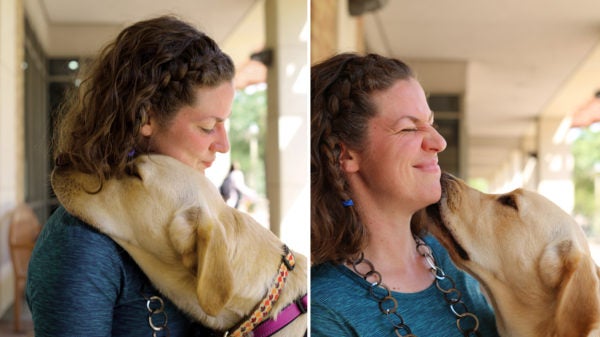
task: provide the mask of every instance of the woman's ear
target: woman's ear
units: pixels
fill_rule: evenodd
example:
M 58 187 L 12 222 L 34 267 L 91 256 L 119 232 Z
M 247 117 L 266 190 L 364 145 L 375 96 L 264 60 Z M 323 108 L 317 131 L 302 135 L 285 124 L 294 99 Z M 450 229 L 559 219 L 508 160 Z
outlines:
M 149 110 L 147 118 L 144 119 L 146 120 L 144 123 L 140 128 L 140 134 L 145 137 L 148 137 L 152 136 L 155 131 L 157 123 L 151 112 Z
M 356 151 L 350 150 L 345 144 L 341 143 L 339 145 L 340 149 L 339 162 L 341 169 L 346 173 L 352 173 L 358 171 L 359 165 L 358 155 Z

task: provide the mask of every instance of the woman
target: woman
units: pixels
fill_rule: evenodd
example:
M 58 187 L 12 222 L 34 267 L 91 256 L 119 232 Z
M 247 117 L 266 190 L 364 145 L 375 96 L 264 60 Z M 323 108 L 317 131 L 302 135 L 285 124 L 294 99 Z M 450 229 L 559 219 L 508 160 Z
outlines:
M 217 152 L 228 152 L 229 146 L 224 121 L 229 117 L 234 94 L 233 79 L 234 67 L 230 58 L 222 52 L 212 39 L 188 24 L 173 17 L 161 17 L 136 23 L 125 29 L 99 55 L 78 92 L 65 107 L 55 134 L 55 165 L 97 176 L 99 191 L 106 180 L 133 174 L 130 164 L 136 156 L 158 153 L 170 156 L 202 172 L 212 164 Z M 31 259 L 26 294 L 33 318 L 36 337 L 56 336 L 193 336 L 202 330 L 157 291 L 129 255 L 113 241 L 59 207 L 51 216 L 40 235 Z
M 221 194 L 228 205 L 232 207 L 246 211 L 249 209 L 248 205 L 256 201 L 257 197 L 257 193 L 252 189 L 246 185 L 243 171 L 242 171 L 238 162 L 232 162 L 229 172 L 220 187 Z
M 439 200 L 441 193 L 438 154 L 446 148 L 446 142 L 434 127 L 433 113 L 429 109 L 424 91 L 408 66 L 401 61 L 376 55 L 340 54 L 313 66 L 311 77 L 311 252 L 313 266 L 311 272 L 311 328 L 312 336 L 497 336 L 493 312 L 480 292 L 476 281 L 453 266 L 446 252 L 436 240 L 411 227 L 411 219 L 418 210 Z

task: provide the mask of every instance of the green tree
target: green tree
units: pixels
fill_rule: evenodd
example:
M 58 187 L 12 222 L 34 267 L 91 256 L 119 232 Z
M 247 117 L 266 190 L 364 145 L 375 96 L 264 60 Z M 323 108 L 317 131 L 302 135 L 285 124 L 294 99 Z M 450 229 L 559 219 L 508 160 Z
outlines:
M 229 138 L 231 147 L 231 160 L 240 164 L 242 170 L 245 174 L 247 180 L 254 182 L 254 185 L 249 184 L 250 187 L 254 189 L 261 195 L 265 195 L 266 184 L 265 179 L 264 154 L 265 145 L 266 125 L 267 104 L 266 89 L 266 85 L 255 85 L 242 90 L 237 90 L 232 107 L 232 114 L 230 120 Z M 258 158 L 256 167 L 252 167 L 252 160 L 250 152 L 251 130 L 257 127 L 258 131 L 257 137 L 258 145 Z
M 595 171 L 594 166 L 600 162 L 600 131 L 587 128 L 581 130 L 580 134 L 572 145 L 572 151 L 574 158 L 574 171 L 575 193 L 575 200 L 574 213 L 585 217 L 588 223 L 592 223 L 594 214 L 594 205 L 595 201 L 594 190 L 594 181 Z

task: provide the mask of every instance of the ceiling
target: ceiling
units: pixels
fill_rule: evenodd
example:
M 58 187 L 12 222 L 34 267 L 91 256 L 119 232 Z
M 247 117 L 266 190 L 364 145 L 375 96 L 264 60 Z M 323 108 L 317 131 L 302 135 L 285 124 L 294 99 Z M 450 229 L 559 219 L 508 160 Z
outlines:
M 264 29 L 263 8 L 264 0 L 191 0 L 159 1 L 135 0 L 105 0 L 101 1 L 91 0 L 25 0 L 26 9 L 34 20 L 44 23 L 37 30 L 47 34 L 50 41 L 45 48 L 51 56 L 63 56 L 70 53 L 85 54 L 93 54 L 124 27 L 137 21 L 161 15 L 174 15 L 193 24 L 213 38 L 234 60 L 237 66 L 247 62 L 251 53 L 261 50 L 264 45 Z
M 600 88 L 600 2 L 593 0 L 552 1 L 544 0 L 504 0 L 490 1 L 472 0 L 450 1 L 428 0 L 387 0 L 382 9 L 363 15 L 367 50 L 403 59 L 457 64 L 463 67 L 464 84 L 462 89 L 465 126 L 470 140 L 467 157 L 469 177 L 491 178 L 503 161 L 528 137 L 535 137 L 536 122 L 542 116 L 565 116 L 590 99 Z M 238 68 L 248 62 L 248 56 L 264 47 L 263 0 L 187 0 L 163 1 L 131 0 L 25 0 L 26 9 L 36 8 L 38 20 L 45 21 L 52 41 L 66 41 L 64 46 L 57 42 L 51 43 L 50 54 L 60 55 L 73 46 L 83 47 L 90 39 L 85 37 L 72 43 L 86 27 L 107 28 L 105 38 L 111 37 L 124 26 L 138 20 L 162 14 L 174 14 L 192 22 L 211 36 L 232 56 Z
M 416 1 L 390 0 L 380 10 L 364 15 L 367 50 L 406 60 L 410 65 L 410 60 L 431 61 L 463 64 L 466 71 L 463 95 L 464 115 L 470 141 L 468 155 L 469 177 L 490 178 L 508 157 L 511 149 L 519 146 L 527 136 L 534 136 L 539 116 L 565 116 L 590 99 L 600 88 L 600 8 L 598 0 L 549 1 L 545 0 L 512 0 L 492 1 L 470 0 L 452 1 L 422 0 Z
M 105 0 L 101 1 L 87 0 L 33 0 L 39 2 L 50 25 L 115 25 L 122 26 L 142 19 L 146 19 L 156 15 L 173 14 L 194 22 L 200 28 L 206 30 L 216 41 L 224 41 L 236 28 L 258 0 L 221 0 L 217 1 L 203 0 L 166 1 L 128 0 Z

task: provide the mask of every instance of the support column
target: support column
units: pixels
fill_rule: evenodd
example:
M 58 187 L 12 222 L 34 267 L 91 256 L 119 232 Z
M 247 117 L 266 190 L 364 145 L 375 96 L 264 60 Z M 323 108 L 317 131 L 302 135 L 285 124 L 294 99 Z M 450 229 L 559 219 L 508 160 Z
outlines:
M 337 53 L 344 52 L 351 52 L 364 53 L 366 48 L 364 38 L 364 22 L 362 16 L 354 17 L 349 14 L 348 4 L 347 0 L 310 0 L 311 26 L 311 40 L 310 44 L 311 56 L 310 62 L 313 64 L 317 63 Z
M 308 9 L 306 0 L 266 0 L 265 4 L 266 16 L 266 47 L 273 51 L 273 63 L 269 68 L 267 77 L 268 95 L 266 167 L 267 195 L 269 201 L 271 230 L 293 249 L 309 255 L 309 227 L 310 213 L 308 144 L 309 140 L 308 115 L 309 70 L 308 59 L 308 41 L 310 34 L 307 17 Z
M 541 117 L 538 126 L 538 158 L 539 162 L 538 169 L 538 184 L 537 191 L 560 206 L 567 213 L 571 214 L 574 208 L 574 197 L 575 191 L 572 176 L 574 161 L 568 144 L 566 138 L 566 131 L 564 132 L 563 118 L 553 117 Z
M 594 212 L 592 222 L 591 235 L 600 235 L 600 163 L 596 163 L 594 166 Z
M 24 52 L 24 17 L 22 0 L 0 0 L 0 146 L 0 237 L 4 238 L 8 237 L 9 213 L 17 203 L 24 199 L 23 179 L 24 175 L 24 123 L 23 72 L 21 68 Z M 1 316 L 12 303 L 14 298 L 14 281 L 7 240 L 0 240 L 0 314 Z
M 311 64 L 321 61 L 337 52 L 338 40 L 338 7 L 337 0 L 310 0 L 311 22 Z

